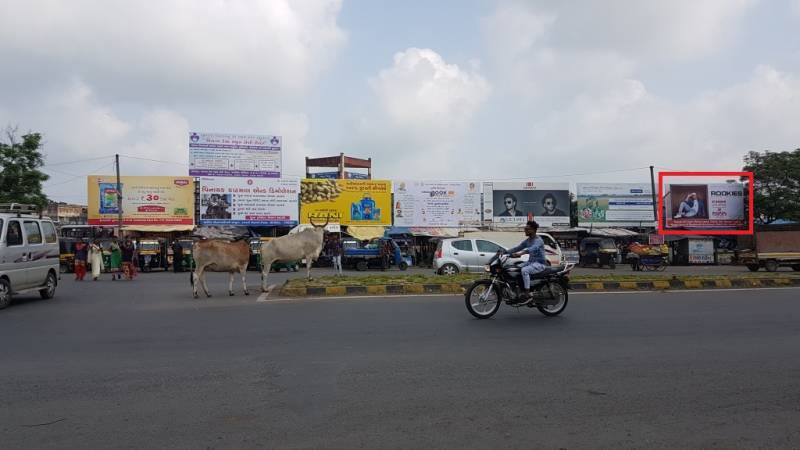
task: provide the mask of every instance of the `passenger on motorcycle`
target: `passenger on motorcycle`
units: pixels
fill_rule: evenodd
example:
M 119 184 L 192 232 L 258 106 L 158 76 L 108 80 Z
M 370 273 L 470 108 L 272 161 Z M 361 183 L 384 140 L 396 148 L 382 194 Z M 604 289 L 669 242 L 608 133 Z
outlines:
M 547 263 L 543 240 L 536 234 L 539 226 L 537 222 L 532 220 L 527 222 L 524 232 L 527 238 L 517 246 L 506 251 L 505 254 L 518 258 L 524 254 L 529 254 L 529 261 L 521 268 L 521 273 L 523 282 L 524 290 L 521 296 L 524 301 L 528 301 L 532 298 L 531 287 L 531 275 L 544 271 Z

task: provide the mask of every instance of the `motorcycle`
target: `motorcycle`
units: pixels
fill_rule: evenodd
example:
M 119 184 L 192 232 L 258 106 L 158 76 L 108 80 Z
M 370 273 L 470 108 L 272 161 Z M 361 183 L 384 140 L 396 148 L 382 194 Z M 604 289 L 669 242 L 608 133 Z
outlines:
M 500 305 L 503 301 L 510 306 L 518 308 L 522 306 L 535 307 L 543 314 L 547 316 L 556 316 L 564 311 L 568 302 L 569 273 L 575 264 L 568 264 L 557 267 L 549 267 L 543 271 L 531 276 L 531 285 L 532 301 L 522 303 L 521 298 L 523 287 L 523 283 L 521 275 L 521 269 L 525 262 L 521 261 L 511 262 L 509 256 L 500 254 L 493 257 L 485 267 L 485 271 L 489 274 L 490 278 L 476 280 L 465 293 L 465 303 L 468 311 L 475 317 L 479 319 L 486 319 L 492 317 L 499 309 Z

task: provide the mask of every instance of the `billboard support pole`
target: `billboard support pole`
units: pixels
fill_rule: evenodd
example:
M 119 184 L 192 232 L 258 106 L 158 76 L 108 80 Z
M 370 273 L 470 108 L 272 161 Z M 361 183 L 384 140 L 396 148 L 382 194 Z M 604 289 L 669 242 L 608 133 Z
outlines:
M 122 205 L 121 188 L 120 173 L 119 154 L 115 154 L 116 183 L 117 203 L 118 216 L 117 229 L 117 239 L 122 239 L 122 210 L 121 203 Z
M 654 177 L 654 166 L 649 166 L 651 179 L 651 191 L 653 208 L 654 218 L 654 222 L 656 222 L 658 217 L 657 210 L 656 191 Z M 658 224 L 656 224 L 656 229 L 658 228 Z

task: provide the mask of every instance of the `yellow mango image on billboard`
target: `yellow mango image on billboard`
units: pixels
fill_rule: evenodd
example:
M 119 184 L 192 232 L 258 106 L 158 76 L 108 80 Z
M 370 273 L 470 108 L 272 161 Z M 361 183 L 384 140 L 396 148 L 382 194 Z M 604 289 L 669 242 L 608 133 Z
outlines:
M 327 220 L 331 223 L 338 223 L 342 225 L 380 225 L 387 226 L 391 225 L 391 181 L 385 180 L 316 179 L 304 179 L 301 183 L 300 201 L 301 205 L 300 223 L 310 223 L 312 219 L 317 224 L 321 224 Z

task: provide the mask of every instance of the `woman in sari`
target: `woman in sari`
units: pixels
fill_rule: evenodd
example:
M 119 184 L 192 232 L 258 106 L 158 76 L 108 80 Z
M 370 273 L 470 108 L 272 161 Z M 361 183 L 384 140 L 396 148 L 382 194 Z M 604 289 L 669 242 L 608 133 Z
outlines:
M 133 245 L 130 240 L 126 240 L 121 247 L 121 251 L 122 269 L 126 279 L 131 280 L 134 275 L 134 268 L 132 263 L 134 254 L 134 249 Z
M 103 252 L 101 247 L 98 241 L 94 241 L 91 245 L 89 249 L 89 258 L 91 266 L 93 280 L 97 281 L 101 273 L 104 269 L 103 258 Z
M 122 254 L 119 244 L 115 240 L 111 244 L 110 268 L 112 276 L 112 280 L 121 279 Z

